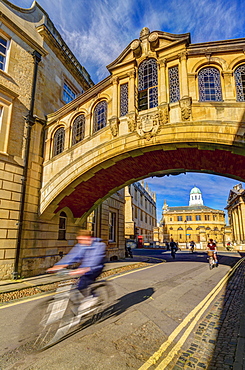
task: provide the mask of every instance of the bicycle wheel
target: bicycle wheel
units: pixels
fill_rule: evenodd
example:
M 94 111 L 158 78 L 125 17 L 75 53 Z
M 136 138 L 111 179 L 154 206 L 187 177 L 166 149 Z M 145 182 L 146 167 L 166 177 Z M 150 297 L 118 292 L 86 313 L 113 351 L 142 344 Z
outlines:
M 101 319 L 109 316 L 112 312 L 114 308 L 114 304 L 115 292 L 113 286 L 109 282 L 105 281 L 99 281 L 91 285 L 90 290 L 90 294 L 97 296 L 99 299 L 96 312 L 94 312 L 93 317 L 93 321 L 97 321 L 101 320 Z
M 213 258 L 211 257 L 209 257 L 209 268 L 211 271 L 214 265 L 213 262 Z

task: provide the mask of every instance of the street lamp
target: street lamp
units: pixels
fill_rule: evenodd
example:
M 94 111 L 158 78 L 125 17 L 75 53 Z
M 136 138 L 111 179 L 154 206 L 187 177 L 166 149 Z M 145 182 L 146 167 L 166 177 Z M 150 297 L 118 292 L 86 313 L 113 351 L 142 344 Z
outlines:
M 187 248 L 187 220 L 184 221 L 185 227 L 185 238 L 186 250 Z

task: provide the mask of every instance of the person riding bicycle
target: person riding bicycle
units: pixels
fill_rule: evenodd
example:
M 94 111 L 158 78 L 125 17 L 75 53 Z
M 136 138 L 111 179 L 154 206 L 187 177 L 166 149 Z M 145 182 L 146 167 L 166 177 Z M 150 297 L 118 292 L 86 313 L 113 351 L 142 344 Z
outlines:
M 93 238 L 91 230 L 85 230 L 81 229 L 77 234 L 76 238 L 78 243 L 72 248 L 70 252 L 52 267 L 47 270 L 48 273 L 56 272 L 73 264 L 78 262 L 81 263 L 77 269 L 73 270 L 68 274 L 71 276 L 80 276 L 78 281 L 77 288 L 83 295 L 85 297 L 82 301 L 78 309 L 79 311 L 91 308 L 98 303 L 98 297 L 94 296 L 88 296 L 87 289 L 90 284 L 92 284 L 101 273 L 104 266 L 104 262 L 106 245 L 102 242 L 100 238 Z
M 171 238 L 170 245 L 171 255 L 174 259 L 175 257 L 175 255 L 178 249 L 177 243 Z
M 209 239 L 209 241 L 207 245 L 207 251 L 208 255 L 213 257 L 216 264 L 218 264 L 217 255 L 217 250 L 216 243 L 212 240 L 214 239 Z
M 194 252 L 195 244 L 196 243 L 192 240 L 190 243 L 190 248 L 192 252 Z

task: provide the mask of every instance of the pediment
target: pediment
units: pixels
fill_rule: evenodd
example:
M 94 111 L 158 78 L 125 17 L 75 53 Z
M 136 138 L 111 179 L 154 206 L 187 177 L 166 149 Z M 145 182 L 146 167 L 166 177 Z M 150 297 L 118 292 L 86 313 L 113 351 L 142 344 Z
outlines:
M 149 56 L 153 53 L 172 46 L 174 47 L 175 45 L 180 43 L 184 43 L 188 46 L 190 42 L 190 33 L 182 34 L 171 34 L 166 32 L 158 31 L 154 31 L 152 32 L 146 27 L 141 30 L 139 39 L 136 39 L 131 42 L 114 61 L 107 66 L 107 70 L 111 71 L 117 67 L 130 62 L 131 61 L 132 63 L 135 59 Z

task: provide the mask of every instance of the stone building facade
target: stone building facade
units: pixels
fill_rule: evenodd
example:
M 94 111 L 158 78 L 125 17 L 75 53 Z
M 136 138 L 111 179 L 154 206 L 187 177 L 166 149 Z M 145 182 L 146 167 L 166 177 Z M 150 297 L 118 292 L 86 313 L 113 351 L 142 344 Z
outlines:
M 187 170 L 204 171 L 244 178 L 244 134 L 245 71 L 244 39 L 218 41 L 192 45 L 189 34 L 176 35 L 158 31 L 150 32 L 149 28 L 143 28 L 138 39 L 133 40 L 108 67 L 109 76 L 94 86 L 87 72 L 80 64 L 64 42 L 44 10 L 35 1 L 31 9 L 23 9 L 13 5 L 7 0 L 1 0 L 0 69 L 0 115 L 1 124 L 0 147 L 0 192 L 1 198 L 0 253 L 2 277 L 9 277 L 13 272 L 25 276 L 42 272 L 74 243 L 75 230 L 86 222 L 88 216 L 106 200 L 105 208 L 112 208 L 108 225 L 101 223 L 101 230 L 107 231 L 109 240 L 113 232 L 113 210 L 120 210 L 122 203 L 121 194 L 109 201 L 109 197 L 123 188 L 148 176 L 183 172 Z M 120 256 L 124 247 L 119 246 Z M 118 213 L 118 219 L 122 220 L 122 215 Z
M 244 190 L 241 183 L 234 186 L 230 191 L 228 199 L 226 208 L 228 212 L 229 222 L 231 226 L 232 234 L 232 239 L 235 248 L 237 245 L 239 249 L 245 249 L 245 188 Z
M 148 245 L 153 243 L 153 230 L 156 225 L 156 194 L 150 190 L 147 184 L 143 181 L 137 182 L 130 185 L 125 188 L 125 240 L 133 240 L 137 243 L 139 237 L 141 236 L 143 244 Z
M 218 246 L 223 246 L 226 240 L 229 240 L 229 233 L 226 227 L 224 211 L 213 209 L 204 205 L 201 192 L 196 186 L 190 192 L 189 206 L 169 207 L 166 202 L 164 203 L 162 217 L 158 228 L 155 229 L 155 240 L 161 243 L 168 242 L 173 238 L 174 241 L 178 242 L 179 246 L 185 247 L 189 246 L 190 241 L 194 240 L 198 248 L 206 248 L 207 241 L 210 237 L 216 241 Z
M 50 222 L 44 233 L 37 234 L 37 230 L 43 230 L 43 222 L 39 218 L 39 203 L 42 171 L 44 128 L 47 114 L 56 110 L 75 97 L 87 90 L 93 83 L 89 75 L 85 69 L 77 60 L 63 40 L 44 10 L 35 2 L 31 9 L 23 9 L 13 5 L 8 0 L 3 0 L 0 5 L 1 15 L 0 46 L 0 118 L 1 122 L 0 147 L 0 278 L 9 278 L 13 276 L 13 272 L 18 272 L 18 266 L 21 260 L 23 274 L 29 270 L 36 274 L 46 258 L 51 264 L 56 257 L 46 257 L 46 253 L 54 256 L 58 254 L 57 240 L 59 216 Z M 74 235 L 74 225 L 69 221 L 67 227 L 67 238 L 69 244 L 73 243 Z M 47 253 L 48 243 L 53 248 Z

